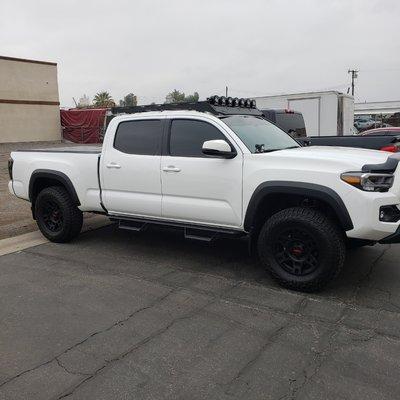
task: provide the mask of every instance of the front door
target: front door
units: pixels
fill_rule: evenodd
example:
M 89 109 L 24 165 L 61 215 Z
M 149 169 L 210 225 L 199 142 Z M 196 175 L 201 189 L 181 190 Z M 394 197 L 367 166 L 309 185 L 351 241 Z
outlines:
M 232 159 L 218 158 L 207 156 L 202 153 L 202 145 L 206 140 L 222 139 L 228 141 L 226 136 L 217 126 L 205 121 L 193 119 L 173 119 L 170 124 L 168 154 L 162 156 L 161 163 L 162 195 L 162 218 L 211 225 L 237 227 L 241 224 L 242 214 L 242 152 L 237 148 L 237 156 Z
M 160 175 L 161 147 L 163 127 L 163 119 L 134 120 L 123 121 L 117 126 L 113 142 L 107 142 L 104 156 L 102 160 L 101 173 L 103 202 L 110 214 L 122 214 L 127 215 L 161 217 L 161 188 Z

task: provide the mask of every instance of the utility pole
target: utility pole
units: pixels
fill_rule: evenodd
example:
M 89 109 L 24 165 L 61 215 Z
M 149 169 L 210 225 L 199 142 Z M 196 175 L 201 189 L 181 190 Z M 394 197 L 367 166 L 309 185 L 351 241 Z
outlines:
M 226 86 L 226 95 L 224 96 L 228 97 L 228 86 Z
M 358 78 L 358 70 L 350 70 L 349 68 L 348 73 L 351 73 L 351 81 L 352 95 L 354 98 L 354 91 L 355 83 L 355 79 Z

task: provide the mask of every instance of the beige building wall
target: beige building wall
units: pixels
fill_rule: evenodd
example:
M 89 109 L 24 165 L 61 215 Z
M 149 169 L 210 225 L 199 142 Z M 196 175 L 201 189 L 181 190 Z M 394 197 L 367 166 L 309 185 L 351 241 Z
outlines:
M 47 62 L 12 58 L 0 56 L 0 143 L 26 141 L 37 141 L 60 140 L 61 134 L 57 72 L 57 64 Z

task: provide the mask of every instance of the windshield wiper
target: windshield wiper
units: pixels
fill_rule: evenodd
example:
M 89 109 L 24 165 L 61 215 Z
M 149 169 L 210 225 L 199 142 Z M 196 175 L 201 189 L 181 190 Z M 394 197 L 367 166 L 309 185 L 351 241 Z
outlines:
M 266 149 L 261 152 L 263 153 L 267 153 L 281 150 L 283 149 L 279 148 L 277 149 Z
M 283 150 L 297 148 L 302 146 L 291 146 L 289 147 L 283 148 L 267 149 L 263 149 L 262 153 L 267 153 L 277 151 Z

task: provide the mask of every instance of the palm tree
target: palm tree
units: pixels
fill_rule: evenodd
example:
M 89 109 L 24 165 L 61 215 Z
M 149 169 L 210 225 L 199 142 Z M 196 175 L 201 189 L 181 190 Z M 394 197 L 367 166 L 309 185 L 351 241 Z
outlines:
M 100 92 L 95 95 L 93 100 L 93 104 L 98 107 L 111 107 L 115 106 L 115 103 L 111 96 L 108 92 L 104 91 L 102 92 Z

